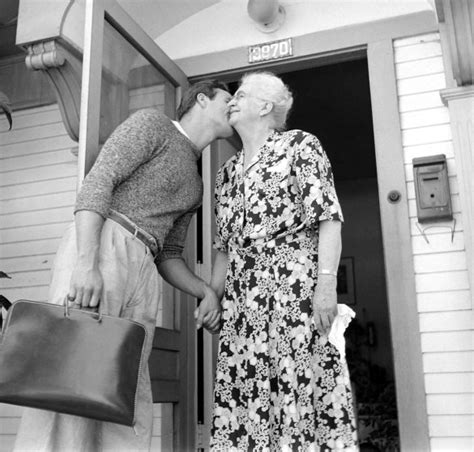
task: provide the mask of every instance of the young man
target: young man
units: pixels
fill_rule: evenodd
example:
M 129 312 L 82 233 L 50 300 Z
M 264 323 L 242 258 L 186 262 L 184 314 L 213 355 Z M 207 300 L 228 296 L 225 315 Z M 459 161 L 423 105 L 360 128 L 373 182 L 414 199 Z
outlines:
M 181 256 L 190 219 L 202 202 L 202 181 L 196 164 L 203 149 L 215 139 L 228 137 L 233 133 L 228 121 L 228 102 L 231 97 L 225 85 L 213 80 L 192 85 L 185 94 L 178 110 L 178 122 L 172 121 L 155 109 L 140 110 L 121 124 L 106 141 L 92 169 L 85 179 L 76 201 L 74 223 L 66 233 L 56 256 L 49 298 L 51 303 L 62 304 L 66 298 L 74 307 L 93 308 L 99 306 L 103 313 L 129 318 L 144 324 L 148 330 L 147 360 L 151 349 L 159 299 L 157 266 L 162 277 L 178 288 L 202 300 L 197 313 L 197 324 L 213 329 L 219 324 L 219 303 L 213 290 L 187 267 Z M 16 451 L 140 451 L 149 450 L 152 431 L 152 401 L 148 367 L 141 377 L 136 411 L 137 421 L 134 428 L 61 414 L 37 410 L 25 410 L 15 446 Z

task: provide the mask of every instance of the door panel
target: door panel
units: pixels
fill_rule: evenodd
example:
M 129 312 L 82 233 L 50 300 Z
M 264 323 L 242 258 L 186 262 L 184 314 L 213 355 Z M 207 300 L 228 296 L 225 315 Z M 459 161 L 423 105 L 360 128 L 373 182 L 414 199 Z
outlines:
M 81 118 L 79 152 L 79 178 L 86 174 L 94 162 L 100 147 L 116 127 L 133 112 L 142 108 L 157 108 L 173 119 L 182 88 L 188 83 L 185 75 L 156 45 L 152 39 L 113 1 L 86 2 L 85 13 L 86 29 L 90 28 L 90 34 L 85 38 L 83 59 L 84 65 L 81 99 Z M 196 301 L 161 281 L 160 302 L 152 353 L 149 362 L 154 403 L 154 430 L 152 450 L 187 450 L 193 447 L 195 426 L 194 379 L 194 330 L 190 322 Z M 191 230 L 187 245 L 188 264 L 194 268 L 195 233 Z M 102 43 L 101 52 L 88 43 Z M 96 57 L 100 57 L 99 65 Z

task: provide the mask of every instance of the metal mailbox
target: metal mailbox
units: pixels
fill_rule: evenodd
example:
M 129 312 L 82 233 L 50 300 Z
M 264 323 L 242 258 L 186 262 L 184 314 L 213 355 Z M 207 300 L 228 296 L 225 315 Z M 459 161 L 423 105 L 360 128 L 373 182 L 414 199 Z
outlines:
M 420 223 L 432 221 L 448 221 L 453 219 L 451 200 L 448 177 L 446 158 L 444 154 L 437 155 L 413 159 L 414 182 L 415 188 L 418 219 Z

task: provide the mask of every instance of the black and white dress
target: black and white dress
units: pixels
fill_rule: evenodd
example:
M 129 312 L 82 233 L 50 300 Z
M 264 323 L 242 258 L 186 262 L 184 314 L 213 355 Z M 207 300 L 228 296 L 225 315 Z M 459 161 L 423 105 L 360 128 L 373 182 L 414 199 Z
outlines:
M 299 451 L 356 450 L 356 435 L 348 370 L 336 348 L 315 330 L 312 313 L 312 298 L 317 282 L 318 257 L 317 242 L 319 221 L 342 220 L 342 214 L 334 187 L 331 166 L 317 138 L 299 129 L 286 132 L 273 132 L 245 172 L 243 168 L 243 151 L 231 158 L 219 171 L 216 183 L 217 234 L 214 246 L 229 256 L 223 308 L 223 325 L 220 336 L 215 388 L 214 412 L 210 450 L 217 451 Z

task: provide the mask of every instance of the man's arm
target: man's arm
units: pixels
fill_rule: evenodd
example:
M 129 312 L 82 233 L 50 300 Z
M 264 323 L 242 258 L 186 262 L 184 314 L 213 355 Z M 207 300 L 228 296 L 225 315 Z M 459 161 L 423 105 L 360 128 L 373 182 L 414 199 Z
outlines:
M 210 332 L 214 332 L 220 323 L 220 304 L 213 289 L 206 283 L 192 272 L 182 258 L 169 258 L 162 261 L 158 265 L 158 270 L 163 279 L 178 289 L 190 295 L 202 300 L 195 312 L 197 327 L 199 328 L 204 325 Z
M 318 274 L 318 281 L 313 298 L 313 304 L 314 318 L 317 330 L 322 334 L 328 334 L 337 312 L 337 278 L 335 274 Z M 319 226 L 318 257 L 318 271 L 325 270 L 336 273 L 338 268 L 342 246 L 341 241 L 341 221 L 320 221 Z
M 72 273 L 68 298 L 76 303 L 85 307 L 96 307 L 99 303 L 103 287 L 103 280 L 99 268 L 99 256 L 101 233 L 105 219 L 94 211 L 82 210 L 75 213 L 75 218 L 77 249 L 77 260 Z

